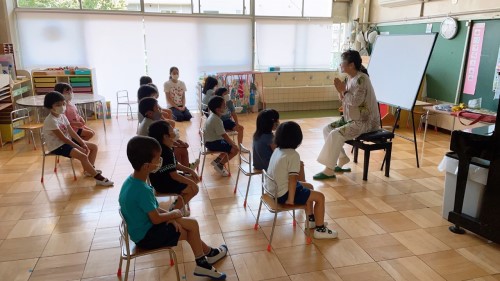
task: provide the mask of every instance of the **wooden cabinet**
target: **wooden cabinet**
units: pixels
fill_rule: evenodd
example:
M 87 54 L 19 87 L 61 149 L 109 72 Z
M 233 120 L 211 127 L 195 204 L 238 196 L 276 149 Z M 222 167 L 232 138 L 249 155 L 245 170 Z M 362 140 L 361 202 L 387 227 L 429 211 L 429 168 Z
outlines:
M 11 82 L 8 74 L 0 74 L 0 132 L 2 137 L 2 141 L 5 142 L 16 140 L 24 136 L 24 130 L 14 130 L 14 135 L 12 135 L 11 119 L 10 114 L 16 107 L 15 104 L 17 99 L 29 96 L 33 94 L 32 90 L 32 86 L 31 79 L 28 77 L 17 80 Z

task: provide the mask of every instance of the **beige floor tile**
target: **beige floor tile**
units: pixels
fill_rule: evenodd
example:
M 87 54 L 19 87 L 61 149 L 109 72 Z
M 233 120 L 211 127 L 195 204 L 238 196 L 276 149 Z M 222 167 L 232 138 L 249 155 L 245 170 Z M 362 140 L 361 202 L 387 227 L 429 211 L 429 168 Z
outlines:
M 249 230 L 245 230 L 230 232 L 223 233 L 224 239 L 226 241 L 229 251 L 232 255 L 264 250 L 266 249 L 269 241 L 261 229 L 256 230 L 252 229 L 247 229 Z
M 317 248 L 313 245 L 301 245 L 297 246 L 289 247 L 287 248 L 275 249 L 275 253 L 288 275 L 293 275 L 297 274 L 324 270 L 332 268 L 328 261 L 326 260 Z
M 0 275 L 2 278 L 2 280 L 26 281 L 30 278 L 31 271 L 35 265 L 38 259 L 35 258 L 33 259 L 20 260 L 4 262 L 0 262 Z
M 19 238 L 11 239 L 4 240 L 0 246 L 0 261 L 18 260 L 22 259 L 37 258 L 41 255 L 51 235 L 45 235 L 43 236 L 35 236 L 23 238 Z
M 59 190 L 44 190 L 39 193 L 37 197 L 33 200 L 32 204 L 46 204 L 60 202 L 66 202 L 70 200 L 71 193 L 73 192 L 73 189 L 61 189 Z
M 27 207 L 23 206 L 10 206 L 8 207 L 0 207 L 0 220 L 1 222 L 6 221 L 19 220 L 23 214 Z
M 388 205 L 379 198 L 377 197 L 372 197 L 368 198 L 354 199 L 348 200 L 365 214 L 374 214 L 392 212 L 396 211 L 395 209 Z
M 338 186 L 334 187 L 335 191 L 345 198 L 346 199 L 353 199 L 371 197 L 375 196 L 375 194 L 371 192 L 370 193 L 370 189 L 365 187 L 366 186 L 358 185 L 351 185 L 347 186 Z
M 483 245 L 465 248 L 459 249 L 456 251 L 463 256 L 476 264 L 484 270 L 491 274 L 500 274 L 500 253 L 499 255 L 500 247 L 495 244 L 487 244 Z
M 467 280 L 470 281 L 496 281 L 500 280 L 500 275 L 497 275 L 493 276 L 487 276 L 471 279 Z
M 423 208 L 427 207 L 407 194 L 403 194 L 405 195 L 397 195 L 387 196 L 381 197 L 382 200 L 389 205 L 395 209 L 399 211 L 415 209 Z
M 69 233 L 53 234 L 50 239 L 42 255 L 44 257 L 82 252 L 86 252 L 90 250 L 90 248 L 94 234 L 94 230 L 90 231 L 74 232 Z
M 13 193 L 8 193 L 0 195 L 0 207 L 9 206 L 17 206 L 22 205 L 29 204 L 37 197 L 40 192 L 41 191 L 37 191 L 33 192 Z
M 342 281 L 342 280 L 335 270 L 331 269 L 328 270 L 326 270 L 293 275 L 289 278 L 293 281 L 307 281 L 311 280 L 320 281 Z
M 0 222 L 0 239 L 6 239 L 7 235 L 8 235 L 17 223 L 17 221 L 13 220 L 15 221 L 8 221 Z
M 302 228 L 297 225 L 294 228 L 292 224 L 287 224 L 289 225 L 284 225 L 276 226 L 274 232 L 272 244 L 272 248 L 281 248 L 294 246 L 298 245 L 302 245 L 306 244 L 307 237 Z M 262 229 L 267 238 L 270 239 L 270 236 L 272 227 L 263 227 Z
M 386 233 L 383 229 L 371 220 L 366 216 L 359 216 L 355 217 L 341 218 L 335 219 L 336 223 L 340 225 L 351 237 L 357 237 L 381 234 Z
M 413 168 L 405 169 L 398 169 L 397 172 L 402 175 L 410 179 L 418 179 L 431 177 L 432 176 L 425 171 L 421 169 L 416 169 L 412 167 Z
M 411 196 L 423 204 L 428 207 L 442 206 L 443 202 L 443 196 L 433 191 L 426 191 L 428 192 L 423 192 L 413 193 L 409 196 Z
M 396 281 L 405 280 L 418 280 L 425 281 L 429 280 L 438 281 L 446 281 L 441 276 L 429 267 L 422 261 L 418 257 L 412 256 L 414 257 L 409 257 L 386 261 L 379 262 L 380 266 L 392 276 Z
M 334 268 L 353 265 L 368 263 L 373 262 L 373 260 L 354 240 L 350 239 L 340 239 L 336 240 L 331 240 L 327 241 L 323 240 L 316 240 L 315 243 L 321 252 Z
M 250 210 L 245 210 L 237 213 L 217 214 L 217 218 L 220 226 L 223 232 L 228 232 L 242 230 L 247 229 L 251 229 L 255 226 L 256 219 Z
M 92 242 L 91 247 L 92 252 L 94 250 L 112 248 L 119 247 L 120 243 L 118 238 L 120 234 L 118 227 L 114 227 L 110 228 L 102 228 L 96 229 Z
M 87 259 L 89 253 L 85 252 L 86 253 L 80 253 L 74 254 L 40 258 L 36 265 L 35 269 L 31 275 L 30 280 L 34 281 L 39 280 L 51 280 L 55 281 L 74 280 L 79 280 L 83 273 Z
M 95 199 L 83 199 L 70 201 L 66 206 L 63 212 L 63 215 L 79 214 L 84 213 L 90 213 L 101 212 L 104 201 L 105 200 L 102 198 L 97 198 Z
M 56 217 L 62 215 L 66 206 L 69 202 L 58 202 L 56 203 L 31 205 L 27 205 L 25 210 L 21 218 L 22 219 L 32 219 L 52 217 Z
M 414 254 L 407 248 L 389 234 L 382 234 L 380 235 L 375 235 L 363 237 L 354 238 L 357 244 L 365 251 L 376 261 L 388 260 L 397 258 L 406 257 Z
M 360 210 L 350 202 L 346 200 L 344 201 L 345 200 L 341 201 L 331 202 L 325 204 L 325 212 L 331 219 L 339 218 L 357 216 L 363 215 L 363 212 Z
M 98 222 L 97 228 L 101 228 L 118 227 L 122 221 L 118 211 L 112 210 L 114 211 L 106 211 L 101 212 L 101 215 L 99 219 L 99 224 Z
M 115 281 L 116 279 L 116 274 L 118 267 L 120 252 L 120 248 L 112 248 L 110 249 L 98 250 L 90 252 L 85 268 L 84 272 L 82 276 L 83 279 L 92 277 L 96 277 L 114 274 Z M 125 261 L 122 266 L 122 271 L 126 270 L 125 269 Z M 131 261 L 131 269 L 133 266 L 135 261 Z
M 488 273 L 482 269 L 453 250 L 440 252 L 428 254 L 419 256 L 419 258 L 425 262 L 429 266 L 447 280 L 449 281 L 470 279 L 474 278 L 488 275 Z
M 441 251 L 449 250 L 452 249 L 436 238 L 426 232 L 422 228 L 417 230 L 412 230 L 401 232 L 391 233 L 391 235 L 407 248 L 411 251 L 416 255 L 431 253 Z
M 418 209 L 401 211 L 401 213 L 417 224 L 423 228 L 436 227 L 446 225 L 450 225 L 450 223 L 445 220 L 438 214 L 428 208 L 423 209 Z
M 487 243 L 487 240 L 471 232 L 467 231 L 465 235 L 459 235 L 454 233 L 450 231 L 448 226 L 440 226 L 442 227 L 426 228 L 425 231 L 426 231 L 446 244 L 450 247 L 455 249 L 468 247 L 480 245 Z
M 434 177 L 419 179 L 415 179 L 415 180 L 426 187 L 431 190 L 440 190 L 444 189 L 444 177 L 442 176 L 440 177 Z
M 415 229 L 420 228 L 419 226 L 405 216 L 398 212 L 391 212 L 389 213 L 367 215 L 370 219 L 381 227 L 387 232 L 396 232 Z
M 54 229 L 54 233 L 59 234 L 59 233 L 78 232 L 95 229 L 99 220 L 101 214 L 97 212 L 98 213 L 87 213 L 72 215 L 67 215 L 61 216 L 57 224 Z
M 429 191 L 429 189 L 414 180 L 404 180 L 402 181 L 395 181 L 390 183 L 390 187 L 391 186 L 395 188 L 399 191 L 405 194 L 409 193 L 422 192 Z M 391 167 L 392 169 L 392 164 Z
M 371 281 L 391 281 L 394 279 L 376 263 L 367 263 L 369 264 L 364 264 L 345 267 L 337 268 L 335 269 L 339 276 L 345 281 L 364 281 L 362 280 Z
M 170 267 L 170 255 L 169 251 L 163 251 L 149 255 L 142 256 L 135 259 L 135 268 L 136 270 L 140 269 L 144 269 L 156 267 Z M 184 263 L 182 245 L 185 243 L 179 243 L 179 245 L 173 248 L 176 254 L 177 261 L 179 265 Z
M 50 217 L 48 218 L 44 218 L 24 220 L 20 220 L 15 226 L 12 230 L 7 237 L 7 239 L 16 238 L 35 236 L 51 234 L 59 218 L 60 217 Z
M 277 257 L 274 252 L 261 251 L 259 252 L 255 252 L 236 255 L 231 256 L 236 272 L 240 280 L 262 280 L 269 279 L 286 276 L 287 275 L 282 265 Z

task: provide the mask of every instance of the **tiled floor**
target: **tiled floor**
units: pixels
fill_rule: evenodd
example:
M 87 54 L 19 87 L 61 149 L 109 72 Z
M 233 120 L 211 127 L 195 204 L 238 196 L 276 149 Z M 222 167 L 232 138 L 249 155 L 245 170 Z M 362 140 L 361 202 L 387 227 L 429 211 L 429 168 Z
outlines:
M 322 168 L 315 160 L 323 142 L 320 130 L 330 119 L 298 119 L 304 133 L 304 142 L 298 149 L 305 166 L 307 180 L 326 196 L 326 219 L 332 227 L 339 231 L 339 239 L 317 241 L 307 246 L 302 222 L 293 228 L 291 214 L 283 213 L 279 215 L 271 252 L 266 252 L 273 216 L 264 210 L 261 217 L 261 230 L 253 230 L 260 194 L 259 178 L 252 179 L 247 208 L 242 207 L 247 178 L 241 176 L 237 194 L 233 194 L 237 168 L 235 159 L 231 165 L 232 178 L 221 178 L 207 165 L 199 195 L 191 203 L 192 214 L 200 223 L 203 239 L 212 245 L 227 243 L 230 255 L 215 266 L 228 274 L 228 280 L 380 280 L 500 280 L 500 247 L 473 234 L 455 235 L 447 230 L 448 222 L 441 217 L 441 206 L 443 198 L 444 174 L 436 168 L 448 148 L 450 136 L 429 130 L 420 169 L 416 169 L 413 144 L 400 138 L 395 139 L 393 151 L 391 177 L 387 178 L 378 170 L 383 154 L 372 153 L 368 182 L 362 181 L 362 165 L 350 164 L 353 171 L 324 182 L 313 181 L 312 176 Z M 98 132 L 96 140 L 100 149 L 96 166 L 116 182 L 113 188 L 94 187 L 92 179 L 82 177 L 80 164 L 75 163 L 78 179 L 74 182 L 68 159 L 61 159 L 57 175 L 53 173 L 54 158 L 48 158 L 44 186 L 39 182 L 42 162 L 39 150 L 34 152 L 23 140 L 17 141 L 13 152 L 8 144 L 0 150 L 0 279 L 5 281 L 38 280 L 117 280 L 116 273 L 119 255 L 118 228 L 119 220 L 117 200 L 121 184 L 131 171 L 125 152 L 127 142 L 136 131 L 136 122 L 122 117 L 107 121 L 107 135 L 103 131 L 101 122 L 90 123 Z M 139 258 L 131 264 L 130 280 L 175 280 L 175 272 L 168 264 L 168 253 L 161 253 Z M 184 241 L 176 249 L 181 272 L 185 280 L 203 280 L 193 276 L 194 256 Z M 191 158 L 197 157 L 199 118 L 190 123 L 178 124 L 184 139 L 190 143 Z M 245 145 L 251 147 L 251 134 L 254 130 L 255 115 L 241 115 L 240 119 L 245 128 Z M 301 222 L 304 215 L 299 212 L 298 216 Z

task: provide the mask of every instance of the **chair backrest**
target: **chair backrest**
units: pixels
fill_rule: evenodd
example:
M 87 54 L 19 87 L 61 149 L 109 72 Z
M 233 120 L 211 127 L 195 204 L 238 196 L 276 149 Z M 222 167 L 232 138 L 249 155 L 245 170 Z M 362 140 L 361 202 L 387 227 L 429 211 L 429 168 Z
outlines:
M 121 209 L 119 209 L 119 213 L 122 220 L 122 221 L 119 227 L 120 234 L 121 234 L 120 238 L 120 242 L 122 250 L 123 250 L 123 246 L 125 246 L 125 248 L 127 256 L 130 256 L 130 244 L 128 230 L 127 224 L 121 211 Z
M 30 123 L 30 119 L 29 110 L 26 108 L 21 108 L 19 109 L 13 110 L 10 115 L 11 119 L 11 124 L 14 129 L 19 126 L 22 125 L 28 124 Z
M 201 151 L 206 151 L 206 148 L 204 144 L 205 144 L 204 133 L 204 129 L 202 126 L 199 130 L 200 140 L 200 145 L 201 147 L 199 148 L 203 150 Z
M 268 174 L 266 170 L 262 170 L 262 178 L 263 176 L 262 182 L 262 186 L 263 192 L 267 193 L 269 195 L 273 198 L 274 198 L 275 203 L 277 203 L 277 199 L 278 187 L 276 181 Z M 271 191 L 270 186 L 271 185 L 275 186 L 274 187 L 274 191 Z
M 117 103 L 129 103 L 129 99 L 128 90 L 120 90 L 116 92 L 117 99 Z
M 48 152 L 46 150 L 46 141 L 44 135 L 43 130 L 40 130 L 40 139 L 42 151 L 42 155 L 44 156 L 48 155 Z
M 252 154 L 250 150 L 246 148 L 243 144 L 240 143 L 239 146 L 240 153 L 239 154 L 239 160 L 240 166 L 244 163 L 248 164 L 251 171 L 252 167 Z M 247 152 L 241 152 L 243 151 L 249 151 Z M 248 157 L 245 156 L 248 155 Z

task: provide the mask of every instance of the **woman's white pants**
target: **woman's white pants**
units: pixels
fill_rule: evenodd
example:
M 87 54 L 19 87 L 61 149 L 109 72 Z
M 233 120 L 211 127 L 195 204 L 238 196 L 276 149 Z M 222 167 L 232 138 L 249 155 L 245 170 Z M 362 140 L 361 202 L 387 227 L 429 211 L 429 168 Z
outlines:
M 347 157 L 347 156 L 343 147 L 346 139 L 340 132 L 339 128 L 333 129 L 330 125 L 326 125 L 323 130 L 323 134 L 325 141 L 325 143 L 318 157 L 317 161 L 327 167 L 333 170 L 337 165 L 339 157 Z

